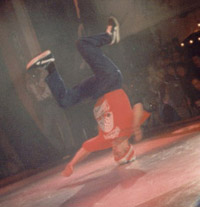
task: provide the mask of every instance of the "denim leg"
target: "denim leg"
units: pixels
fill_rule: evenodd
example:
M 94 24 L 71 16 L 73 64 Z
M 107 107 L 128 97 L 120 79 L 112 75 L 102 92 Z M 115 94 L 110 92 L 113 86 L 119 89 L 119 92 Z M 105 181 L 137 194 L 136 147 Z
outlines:
M 66 107 L 71 106 L 77 103 L 86 98 L 94 98 L 94 99 L 98 98 L 104 94 L 113 90 L 121 88 L 122 82 L 122 76 L 120 71 L 116 65 L 107 57 L 103 53 L 100 48 L 102 46 L 111 43 L 111 36 L 105 33 L 89 37 L 84 37 L 77 41 L 77 47 L 79 51 L 85 60 L 90 66 L 94 74 L 94 75 L 83 81 L 79 84 L 72 88 L 67 89 L 60 75 L 56 69 L 54 63 L 52 63 L 46 67 L 53 67 L 55 71 L 47 76 L 46 81 L 54 97 L 61 107 Z
M 46 81 L 52 93 L 52 94 L 58 103 L 61 107 L 65 107 L 70 106 L 75 104 L 80 101 L 79 100 L 80 94 L 79 96 L 79 91 L 75 89 L 67 89 L 65 84 L 63 80 L 58 72 L 55 67 L 54 63 L 51 63 L 46 67 L 50 67 L 54 69 L 55 70 L 46 77 Z
M 77 42 L 77 48 L 84 59 L 89 65 L 96 76 L 97 75 L 105 73 L 107 73 L 105 74 L 112 73 L 118 71 L 119 71 L 119 69 L 102 51 L 100 47 L 101 47 L 110 43 L 111 41 L 111 36 L 106 33 L 101 33 L 103 34 L 93 35 L 95 36 L 84 37 L 80 38 Z
M 94 73 L 94 74 L 96 78 L 96 83 L 93 87 L 97 88 L 95 94 L 93 94 L 93 98 L 97 98 L 102 95 L 110 91 L 121 88 L 122 86 L 122 77 L 121 73 L 119 69 L 102 51 L 100 47 L 110 43 L 111 41 L 111 36 L 106 33 L 101 33 L 103 34 L 100 34 L 88 37 L 83 37 L 77 41 L 77 47 L 80 53 L 85 60 L 89 65 Z
M 84 99 L 89 98 L 91 98 L 96 91 L 96 88 L 93 86 L 97 85 L 96 82 L 96 77 L 94 76 L 92 76 L 85 80 L 80 83 L 72 88 L 67 88 L 63 80 L 58 72 L 53 62 L 51 64 L 46 67 L 53 67 L 54 71 L 55 72 L 50 73 L 46 78 L 46 81 L 52 93 L 58 104 L 62 107 L 68 107 L 73 105 L 79 102 Z

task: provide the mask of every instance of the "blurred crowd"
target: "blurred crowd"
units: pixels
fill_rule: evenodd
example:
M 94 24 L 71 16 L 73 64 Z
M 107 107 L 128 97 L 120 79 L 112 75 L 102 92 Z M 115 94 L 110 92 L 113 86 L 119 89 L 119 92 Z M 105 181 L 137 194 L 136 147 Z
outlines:
M 145 69 L 147 74 L 146 79 L 148 90 L 149 95 L 145 95 L 143 101 L 144 109 L 147 104 L 147 110 L 151 112 L 151 116 L 149 122 L 149 127 L 162 125 L 169 124 L 173 122 L 179 121 L 200 115 L 200 53 L 198 50 L 187 52 L 185 52 L 181 46 L 177 46 L 173 41 L 167 48 L 162 48 L 158 53 L 154 55 L 153 60 Z

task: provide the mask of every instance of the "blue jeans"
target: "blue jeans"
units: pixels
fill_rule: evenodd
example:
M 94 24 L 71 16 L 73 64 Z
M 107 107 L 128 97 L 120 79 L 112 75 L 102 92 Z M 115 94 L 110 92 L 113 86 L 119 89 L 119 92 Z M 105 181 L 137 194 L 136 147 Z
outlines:
M 72 88 L 68 89 L 65 85 L 60 75 L 56 69 L 54 63 L 49 64 L 47 67 L 54 67 L 54 72 L 49 74 L 46 79 L 46 81 L 54 97 L 61 107 L 66 107 L 71 106 L 81 101 L 86 98 L 96 99 L 109 92 L 118 89 L 122 88 L 122 76 L 120 71 L 118 67 L 106 56 L 102 52 L 100 47 L 107 44 L 111 43 L 111 36 L 105 33 L 100 34 L 88 37 L 83 37 L 77 41 L 77 47 L 84 60 L 88 63 L 92 70 L 94 74 L 90 77 Z

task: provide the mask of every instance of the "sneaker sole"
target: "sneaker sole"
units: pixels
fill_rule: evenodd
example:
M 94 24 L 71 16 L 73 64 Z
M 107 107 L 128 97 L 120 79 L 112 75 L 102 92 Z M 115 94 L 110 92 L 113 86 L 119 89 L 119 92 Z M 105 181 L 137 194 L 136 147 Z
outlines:
M 33 65 L 38 61 L 43 58 L 44 58 L 52 53 L 50 52 L 52 51 L 48 50 L 46 51 L 32 59 L 27 65 L 26 68 L 26 70 L 29 70 L 31 67 Z M 52 61 L 56 60 L 53 58 L 49 58 L 53 60 Z M 42 62 L 45 63 L 45 60 Z

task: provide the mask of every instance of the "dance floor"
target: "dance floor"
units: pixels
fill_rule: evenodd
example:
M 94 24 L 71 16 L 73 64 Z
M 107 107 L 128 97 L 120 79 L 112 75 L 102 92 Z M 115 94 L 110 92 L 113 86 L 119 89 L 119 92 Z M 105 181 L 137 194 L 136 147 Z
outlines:
M 0 207 L 94 207 L 193 207 L 198 199 L 200 199 L 200 121 L 195 123 L 173 130 L 159 136 L 146 139 L 139 143 L 134 145 L 137 157 L 137 161 L 119 167 L 113 160 L 111 151 L 109 150 L 92 154 L 87 160 L 77 165 L 73 175 L 68 178 L 63 177 L 59 174 L 65 165 L 61 165 L 2 188 L 0 190 Z

